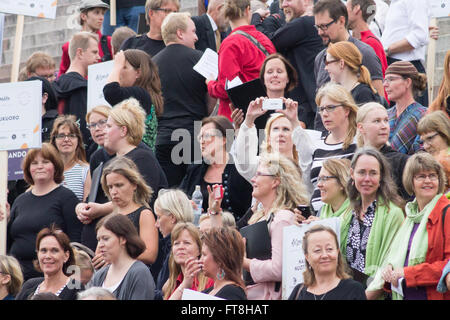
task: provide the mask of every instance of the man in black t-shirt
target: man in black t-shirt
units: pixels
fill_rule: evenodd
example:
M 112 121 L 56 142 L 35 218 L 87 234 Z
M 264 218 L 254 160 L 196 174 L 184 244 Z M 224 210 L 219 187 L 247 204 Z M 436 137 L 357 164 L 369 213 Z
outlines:
M 147 0 L 145 5 L 146 19 L 147 25 L 149 25 L 150 29 L 148 33 L 141 35 L 132 37 L 126 40 L 122 45 L 120 49 L 122 50 L 131 49 L 139 49 L 145 51 L 152 57 L 161 51 L 165 46 L 161 33 L 161 26 L 163 21 L 168 14 L 172 12 L 178 12 L 180 7 L 179 0 Z
M 167 47 L 152 59 L 158 66 L 164 100 L 164 112 L 158 119 L 158 130 L 156 144 L 156 156 L 166 175 L 170 187 L 178 186 L 185 174 L 187 167 L 194 159 L 194 144 L 195 140 L 194 129 L 194 121 L 200 121 L 211 113 L 213 106 L 209 107 L 208 93 L 204 77 L 193 70 L 193 66 L 201 59 L 202 52 L 194 49 L 197 37 L 194 23 L 188 13 L 171 13 L 164 21 L 162 25 L 162 36 Z

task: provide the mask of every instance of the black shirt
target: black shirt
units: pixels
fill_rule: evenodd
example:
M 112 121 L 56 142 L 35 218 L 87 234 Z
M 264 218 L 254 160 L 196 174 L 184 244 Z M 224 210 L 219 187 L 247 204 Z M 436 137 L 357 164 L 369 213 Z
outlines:
M 164 40 L 155 40 L 150 38 L 145 34 L 137 36 L 131 37 L 124 41 L 119 49 L 124 51 L 128 49 L 139 49 L 147 53 L 152 57 L 158 54 L 161 50 L 165 48 Z
M 288 300 L 367 300 L 363 286 L 358 282 L 354 280 L 349 278 L 350 279 L 344 279 L 339 282 L 338 286 L 322 295 L 315 295 L 307 291 L 307 287 L 303 287 L 297 298 L 298 291 L 303 284 L 298 284 L 293 290 Z
M 34 294 L 38 286 L 45 280 L 42 276 L 38 278 L 33 278 L 26 281 L 23 285 L 21 290 L 16 297 L 16 300 L 29 300 Z M 59 293 L 58 297 L 62 300 L 77 300 L 77 293 L 83 291 L 85 288 L 83 284 L 75 280 L 71 280 L 68 285 L 65 286 L 63 290 Z
M 370 102 L 375 102 L 379 103 L 383 105 L 384 100 L 383 102 L 382 97 L 381 97 L 376 93 L 374 93 L 370 87 L 367 84 L 363 83 L 359 83 L 356 87 L 351 90 L 351 94 L 355 102 L 358 106 L 360 106 L 365 103 Z
M 103 89 L 104 96 L 106 101 L 113 106 L 127 99 L 132 97 L 139 101 L 140 105 L 145 111 L 147 115 L 150 114 L 152 102 L 150 95 L 145 89 L 138 86 L 126 87 L 121 87 L 118 82 L 112 82 L 105 85 Z
M 191 139 L 191 144 L 194 140 L 194 121 L 201 121 L 204 117 L 208 116 L 207 105 L 207 87 L 205 83 L 205 78 L 195 71 L 193 67 L 201 58 L 202 52 L 185 46 L 180 44 L 171 44 L 155 56 L 152 60 L 158 65 L 164 101 L 164 111 L 162 115 L 158 117 L 158 131 L 156 145 L 178 144 L 178 141 L 171 141 L 172 132 L 177 129 L 188 129 Z
M 247 297 L 245 292 L 241 287 L 231 284 L 230 285 L 226 285 L 217 292 L 214 296 L 220 298 L 227 300 L 247 300 Z M 208 294 L 213 290 L 213 286 L 201 292 Z

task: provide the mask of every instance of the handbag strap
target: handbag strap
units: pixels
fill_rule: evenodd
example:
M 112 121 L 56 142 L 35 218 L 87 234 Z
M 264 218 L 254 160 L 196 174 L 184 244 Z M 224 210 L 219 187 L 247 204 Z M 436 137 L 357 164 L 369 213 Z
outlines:
M 249 34 L 241 30 L 237 30 L 232 34 L 239 34 L 246 37 L 248 39 L 266 55 L 264 56 L 268 56 L 269 54 L 269 53 L 264 46 L 262 46 L 260 42 L 258 42 L 256 38 L 255 38 Z

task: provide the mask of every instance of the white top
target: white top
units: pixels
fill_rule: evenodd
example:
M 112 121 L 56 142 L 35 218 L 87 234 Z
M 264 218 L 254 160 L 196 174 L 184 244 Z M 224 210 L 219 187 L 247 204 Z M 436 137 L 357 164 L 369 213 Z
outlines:
M 77 163 L 70 169 L 64 172 L 64 180 L 62 184 L 65 187 L 71 190 L 77 197 L 81 201 L 83 201 L 84 191 L 84 184 L 86 180 L 89 169 L 89 165 L 82 165 Z
M 374 35 L 380 39 L 385 28 L 385 23 L 386 17 L 389 7 L 387 3 L 385 1 L 381 0 L 375 0 L 376 7 L 376 11 L 374 19 L 369 25 L 369 29 L 371 30 Z
M 415 48 L 414 50 L 393 54 L 390 57 L 404 61 L 421 60 L 424 64 L 426 50 L 429 39 L 429 3 L 425 0 L 392 0 L 386 18 L 385 29 L 381 38 L 382 45 L 386 49 L 393 43 L 405 39 Z

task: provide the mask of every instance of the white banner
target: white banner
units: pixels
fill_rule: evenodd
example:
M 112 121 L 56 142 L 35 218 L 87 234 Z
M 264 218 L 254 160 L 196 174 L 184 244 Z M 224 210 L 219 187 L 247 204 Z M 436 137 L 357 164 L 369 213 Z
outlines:
M 104 98 L 103 92 L 103 88 L 105 85 L 108 77 L 112 70 L 114 64 L 113 60 L 105 62 L 93 64 L 88 67 L 88 87 L 87 110 L 88 112 L 93 108 L 99 105 L 110 105 Z
M 311 223 L 298 226 L 294 225 L 283 228 L 283 251 L 282 274 L 282 299 L 287 300 L 295 286 L 300 283 L 303 283 L 303 273 L 306 267 L 305 257 L 303 252 L 302 243 L 305 232 L 311 228 L 312 226 L 321 225 L 332 228 L 338 236 L 338 241 L 340 244 L 340 218 L 330 218 L 328 219 L 318 220 Z
M 430 7 L 431 13 L 431 17 L 439 18 L 440 17 L 445 17 L 450 16 L 450 0 L 429 0 Z
M 20 15 L 31 16 L 42 18 L 55 19 L 56 17 L 57 0 L 30 0 L 26 1 L 8 0 L 0 0 L 0 12 Z
M 42 82 L 38 80 L 21 82 L 0 84 L 0 150 L 11 150 L 31 148 L 41 148 L 41 128 L 42 106 Z

